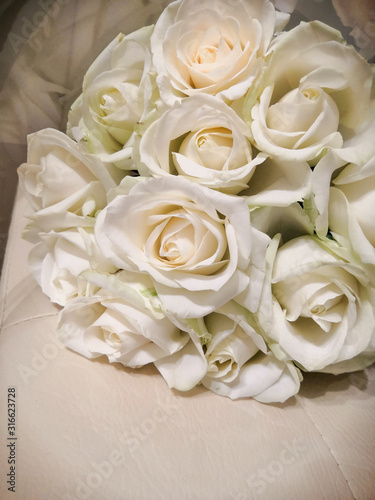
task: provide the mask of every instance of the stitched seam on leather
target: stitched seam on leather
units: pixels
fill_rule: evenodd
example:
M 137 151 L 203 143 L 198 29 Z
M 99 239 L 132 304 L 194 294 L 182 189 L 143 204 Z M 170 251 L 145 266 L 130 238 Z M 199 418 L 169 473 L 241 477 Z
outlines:
M 12 327 L 37 319 L 45 318 L 46 317 L 57 316 L 58 312 L 55 312 L 51 313 L 43 314 L 32 317 L 27 318 L 17 321 L 14 323 L 10 323 L 5 326 L 2 329 L 2 331 L 6 331 L 8 328 Z
M 299 406 L 304 412 L 313 425 L 320 435 L 325 445 L 328 449 L 335 462 L 343 477 L 353 498 L 353 500 L 358 500 L 355 496 L 353 491 L 349 483 L 349 481 L 346 477 L 343 470 L 342 469 L 340 464 L 328 443 L 320 430 L 315 422 L 310 415 L 307 409 L 303 406 L 298 397 L 296 397 L 296 401 Z

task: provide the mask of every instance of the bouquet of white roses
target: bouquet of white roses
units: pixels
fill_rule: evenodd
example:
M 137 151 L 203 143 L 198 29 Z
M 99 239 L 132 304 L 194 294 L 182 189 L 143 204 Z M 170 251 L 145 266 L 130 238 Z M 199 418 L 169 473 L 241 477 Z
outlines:
M 252 397 L 262 402 L 282 402 L 298 392 L 303 371 L 322 371 L 336 374 L 364 368 L 375 360 L 375 140 L 375 99 L 373 93 L 373 69 L 335 30 L 320 22 L 303 23 L 288 31 L 283 31 L 289 16 L 275 9 L 274 1 L 260 0 L 178 0 L 169 4 L 154 26 L 145 27 L 125 36 L 121 33 L 96 59 L 85 75 L 82 93 L 71 108 L 66 134 L 47 128 L 28 137 L 28 161 L 19 168 L 20 180 L 29 203 L 24 237 L 34 244 L 29 257 L 30 268 L 45 294 L 60 307 L 57 334 L 67 347 L 91 359 L 101 356 L 135 369 L 153 362 L 170 387 L 185 392 L 200 383 L 212 391 L 233 398 Z

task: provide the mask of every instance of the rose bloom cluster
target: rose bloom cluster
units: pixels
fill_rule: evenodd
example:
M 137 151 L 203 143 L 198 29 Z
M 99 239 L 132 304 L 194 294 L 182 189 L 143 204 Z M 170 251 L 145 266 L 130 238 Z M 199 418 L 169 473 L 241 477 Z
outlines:
M 29 257 L 30 268 L 45 294 L 60 307 L 57 332 L 65 346 L 89 358 L 105 357 L 132 369 L 153 363 L 171 388 L 186 392 L 199 384 L 230 399 L 252 397 L 261 402 L 283 402 L 299 391 L 303 371 L 338 373 L 362 369 L 375 361 L 375 104 L 372 67 L 328 25 L 314 21 L 286 30 L 289 16 L 268 0 L 177 0 L 168 5 L 154 26 L 148 26 L 126 36 L 119 34 L 91 65 L 84 78 L 82 92 L 71 108 L 66 134 L 47 128 L 28 137 L 28 160 L 18 170 L 27 201 L 29 222 L 23 236 L 34 244 Z

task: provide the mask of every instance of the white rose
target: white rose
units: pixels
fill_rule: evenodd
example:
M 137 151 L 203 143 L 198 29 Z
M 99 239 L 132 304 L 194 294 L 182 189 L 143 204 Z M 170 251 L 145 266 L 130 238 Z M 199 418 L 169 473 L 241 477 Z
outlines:
M 299 371 L 290 363 L 278 360 L 271 353 L 267 354 L 268 349 L 262 337 L 254 330 L 245 314 L 240 312 L 238 306 L 229 303 L 220 310 L 211 314 L 205 318 L 207 331 L 213 336 L 206 346 L 205 356 L 208 364 L 207 374 L 202 381 L 203 385 L 214 392 L 235 399 L 246 397 L 252 397 L 261 402 L 283 402 L 298 392 L 300 385 Z
M 367 119 L 370 102 L 372 79 L 371 66 L 351 47 L 346 45 L 339 32 L 315 20 L 309 23 L 302 23 L 297 27 L 277 37 L 270 50 L 268 65 L 258 89 L 248 94 L 245 116 L 249 118 L 255 142 L 259 149 L 286 161 L 302 160 L 315 162 L 325 148 L 340 148 L 346 140 L 356 134 Z M 259 99 L 254 103 L 255 92 L 261 93 Z
M 200 382 L 207 388 L 219 394 L 235 399 L 247 397 L 252 397 L 262 402 L 283 402 L 298 392 L 301 378 L 300 373 L 291 363 L 278 360 L 273 354 L 269 352 L 264 340 L 256 330 L 257 326 L 252 315 L 245 309 L 234 302 L 230 301 L 217 311 L 212 313 L 205 317 L 192 320 L 173 319 L 182 330 L 188 331 L 191 339 L 182 350 L 171 356 L 158 360 L 155 364 L 170 387 L 180 390 L 189 390 Z
M 206 186 L 226 192 L 236 194 L 246 188 L 256 166 L 264 161 L 266 155 L 259 155 L 253 159 L 251 145 L 249 141 L 250 133 L 246 125 L 231 108 L 222 102 L 209 95 L 196 95 L 175 105 L 147 127 L 140 141 L 139 148 L 140 161 L 139 172 L 143 175 L 161 176 L 180 175 Z
M 252 84 L 262 65 L 262 58 L 271 40 L 275 27 L 276 13 L 272 3 L 267 0 L 233 0 L 229 2 L 222 0 L 217 1 L 213 4 L 211 0 L 177 0 L 168 6 L 157 21 L 151 40 L 151 47 L 154 65 L 158 74 L 157 81 L 162 99 L 171 105 L 176 100 L 202 92 L 233 100 L 242 97 Z
M 140 289 L 147 290 L 153 284 L 144 276 L 138 275 L 138 281 L 134 281 L 134 276 L 130 275 L 129 280 L 126 272 L 122 272 L 120 276 L 116 276 L 117 281 L 116 285 L 109 280 L 110 290 L 102 287 L 93 297 L 78 297 L 70 301 L 59 314 L 57 331 L 61 341 L 69 348 L 88 358 L 96 358 L 103 355 L 107 356 L 110 362 L 118 362 L 128 367 L 138 368 L 180 350 L 188 340 L 188 335 L 183 333 L 158 310 L 153 310 L 146 301 L 148 297 L 143 297 Z M 103 274 L 100 281 L 107 280 Z
M 243 199 L 220 193 L 178 177 L 173 176 L 140 182 L 131 189 L 129 195 L 119 195 L 98 215 L 96 227 L 96 240 L 103 254 L 119 268 L 146 273 L 152 277 L 155 288 L 166 309 L 182 317 L 198 317 L 207 314 L 245 290 L 251 279 L 252 248 L 265 249 L 267 242 L 251 228 L 249 211 Z M 252 280 L 254 290 L 258 289 L 260 276 Z
M 277 239 L 273 241 L 268 250 L 267 259 L 270 265 L 270 276 L 265 287 L 259 310 L 259 320 L 266 336 L 270 339 L 272 349 L 278 358 L 293 360 L 306 370 L 322 370 L 335 364 L 355 357 L 367 349 L 375 330 L 374 305 L 374 288 L 370 287 L 368 277 L 363 268 L 339 256 L 340 248 L 337 243 L 329 240 L 323 242 L 312 236 L 304 236 L 290 240 L 277 251 Z
M 103 272 L 116 270 L 109 262 L 104 259 L 96 245 L 93 228 L 74 228 L 61 231 L 53 231 L 39 234 L 39 241 L 31 250 L 29 256 L 29 264 L 30 270 L 44 293 L 49 297 L 51 301 L 63 306 L 70 300 L 77 296 L 89 296 L 94 294 L 98 287 L 88 282 L 80 276 L 82 272 L 92 267 Z
M 156 84 L 152 82 L 152 72 L 149 42 L 153 27 L 142 28 L 126 36 L 120 34 L 99 56 L 89 68 L 83 82 L 83 92 L 73 105 L 69 114 L 68 131 L 76 140 L 84 143 L 90 153 L 94 153 L 99 156 L 102 161 L 114 163 L 118 168 L 129 169 L 133 168 L 131 158 L 135 127 L 150 111 L 154 107 Z
M 95 213 L 106 205 L 106 190 L 116 186 L 116 181 L 102 163 L 96 159 L 80 153 L 75 142 L 63 133 L 52 129 L 46 129 L 28 136 L 28 152 L 27 163 L 21 165 L 18 170 L 21 185 L 29 204 L 27 213 L 33 221 L 38 220 L 38 230 L 47 232 L 53 229 L 67 228 L 82 225 L 93 226 Z

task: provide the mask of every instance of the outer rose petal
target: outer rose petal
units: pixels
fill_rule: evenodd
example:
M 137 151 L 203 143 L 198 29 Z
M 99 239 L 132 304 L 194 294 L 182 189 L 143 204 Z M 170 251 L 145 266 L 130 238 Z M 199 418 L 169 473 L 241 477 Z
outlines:
M 190 390 L 200 382 L 204 376 L 207 370 L 207 364 L 201 347 L 190 340 L 180 351 L 165 358 L 160 359 L 154 363 L 157 368 L 167 383 L 170 388 L 174 388 L 181 391 L 186 391 Z
M 299 391 L 300 383 L 300 376 L 298 370 L 290 363 L 285 363 L 278 360 L 273 356 L 269 356 L 261 354 L 243 366 L 238 377 L 234 382 L 227 384 L 217 381 L 212 382 L 209 388 L 213 391 L 221 395 L 227 396 L 233 399 L 252 397 L 257 400 L 265 403 L 284 402 Z

